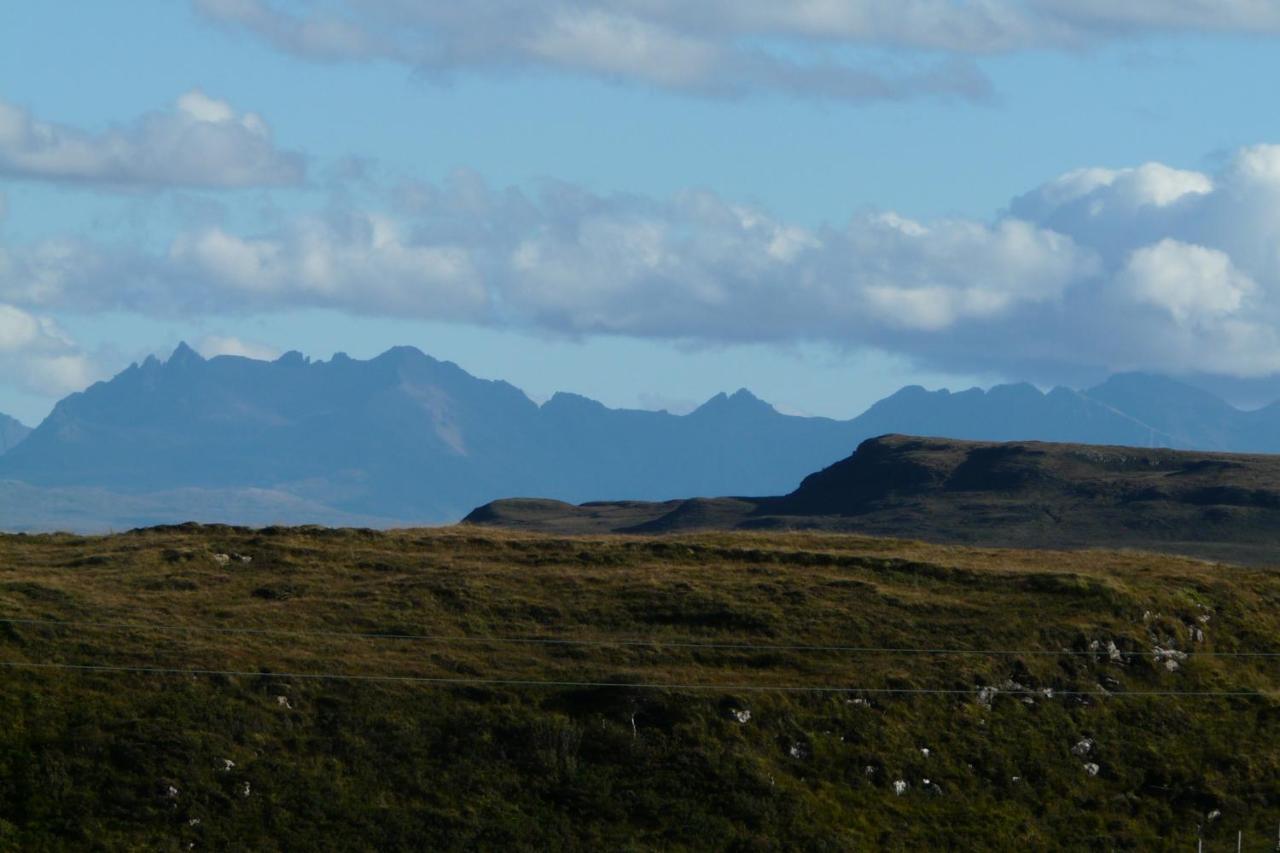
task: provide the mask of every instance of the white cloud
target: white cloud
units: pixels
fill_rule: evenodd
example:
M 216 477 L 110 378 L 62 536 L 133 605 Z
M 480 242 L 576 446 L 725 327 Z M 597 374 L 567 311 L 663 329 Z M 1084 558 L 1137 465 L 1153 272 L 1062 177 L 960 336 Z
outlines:
M 209 335 L 201 339 L 195 347 L 204 358 L 211 358 L 222 355 L 237 356 L 257 360 L 274 360 L 281 354 L 279 350 L 269 345 L 230 336 Z
M 455 71 L 508 72 L 524 69 L 566 72 L 702 95 L 729 96 L 762 90 L 849 100 L 896 99 L 921 95 L 984 99 L 989 93 L 989 81 L 969 62 L 926 57 L 907 63 L 836 62 L 812 56 L 799 61 L 793 52 L 764 45 L 772 37 L 827 44 L 836 33 L 822 28 L 822 14 L 811 5 L 798 16 L 779 15 L 762 2 L 714 2 L 699 10 L 665 0 L 550 0 L 540 3 L 494 0 L 406 2 L 399 0 L 348 0 L 302 11 L 270 0 L 192 0 L 193 6 L 208 19 L 223 26 L 252 33 L 285 52 L 315 61 L 391 60 L 429 74 Z M 945 13 L 947 4 L 934 0 L 897 0 L 913 7 L 913 14 L 892 13 L 884 29 L 908 38 L 924 23 L 939 38 L 949 22 L 959 23 L 963 16 Z M 935 38 L 922 39 L 932 50 Z
M 1238 315 L 1259 289 L 1252 279 L 1235 268 L 1229 256 L 1220 251 L 1167 239 L 1156 244 L 1137 249 L 1117 277 L 1117 282 L 1130 293 L 1135 300 L 1163 309 L 1180 325 L 1212 323 L 1229 316 Z
M 55 397 L 81 389 L 98 377 L 94 364 L 50 319 L 33 315 L 11 305 L 0 304 L 0 380 L 42 396 Z
M 523 0 L 345 0 L 301 6 L 272 0 L 191 0 L 198 12 L 220 25 L 252 33 L 286 52 L 317 61 L 391 60 L 428 72 L 552 69 L 706 95 L 766 91 L 855 100 L 898 98 L 926 94 L 982 98 L 989 85 L 971 63 L 932 64 L 941 56 L 956 59 L 1034 49 L 1078 50 L 1097 43 L 1162 34 L 1215 32 L 1280 35 L 1280 7 L 1269 0 L 793 0 L 542 0 L 534 4 Z M 894 48 L 916 61 L 905 70 L 881 58 L 875 65 L 822 60 L 834 52 Z
M 228 304 L 266 307 L 315 306 L 340 308 L 359 313 L 398 313 L 454 319 L 474 319 L 483 315 L 489 296 L 472 266 L 470 253 L 461 247 L 444 244 L 421 245 L 406 241 L 398 222 L 381 215 L 359 213 L 332 220 L 300 218 L 279 234 L 244 238 L 216 227 L 179 235 L 171 244 L 166 265 L 159 274 L 188 282 L 193 294 L 203 293 L 212 307 Z
M 115 189 L 174 186 L 218 188 L 295 185 L 304 179 L 302 156 L 276 148 L 268 124 L 255 113 L 239 113 L 229 104 L 196 90 L 182 95 L 170 110 L 146 114 L 129 125 L 95 133 L 39 119 L 19 106 L 0 100 L 0 174 L 18 178 L 85 183 Z
M 163 255 L 110 251 L 82 241 L 52 240 L 0 250 L 0 300 L 26 312 L 123 310 L 159 314 L 237 315 L 314 306 L 387 317 L 437 319 L 571 336 L 614 335 L 702 344 L 811 341 L 877 347 L 946 369 L 1011 373 L 1049 381 L 1081 369 L 1142 369 L 1258 376 L 1280 370 L 1280 147 L 1245 147 L 1214 175 L 1155 165 L 1074 170 L 1022 195 L 995 219 L 918 221 L 893 213 L 857 215 L 842 226 L 806 227 L 701 190 L 662 199 L 631 195 L 599 195 L 568 184 L 547 184 L 536 194 L 490 187 L 476 174 L 462 171 L 440 185 L 416 184 L 387 191 L 395 213 L 350 211 L 300 217 L 274 231 L 246 236 L 219 225 L 182 232 Z

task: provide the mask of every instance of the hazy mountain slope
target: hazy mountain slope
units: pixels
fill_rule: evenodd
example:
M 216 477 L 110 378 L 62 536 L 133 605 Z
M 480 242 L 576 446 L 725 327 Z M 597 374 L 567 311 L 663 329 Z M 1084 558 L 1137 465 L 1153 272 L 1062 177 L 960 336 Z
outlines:
M 16 446 L 28 436 L 32 430 L 21 422 L 0 412 L 0 454 L 4 454 Z
M 846 454 L 858 441 L 851 424 L 820 418 L 784 416 L 743 389 L 731 396 L 720 394 L 687 416 L 676 416 L 663 412 L 612 410 L 577 395 L 557 394 L 541 408 L 539 421 L 547 452 L 557 461 L 552 488 L 506 494 L 550 495 L 565 500 L 631 499 L 660 500 L 710 491 L 755 494 L 798 482 L 806 469 Z
M 1085 392 L 1088 398 L 1124 412 L 1164 436 L 1163 444 L 1175 447 L 1243 452 L 1280 449 L 1280 436 L 1257 435 L 1249 426 L 1250 417 L 1208 392 L 1165 377 L 1136 373 L 1114 375 L 1104 383 Z
M 1029 384 L 999 385 L 986 392 L 976 388 L 954 394 L 945 390 L 929 392 L 918 386 L 910 386 L 879 402 L 853 421 L 861 439 L 891 433 L 950 436 L 954 438 L 993 441 L 1034 440 L 1150 446 L 1166 446 L 1174 440 L 1168 432 L 1156 429 L 1115 401 L 1095 399 L 1079 392 L 1059 387 L 1045 394 Z

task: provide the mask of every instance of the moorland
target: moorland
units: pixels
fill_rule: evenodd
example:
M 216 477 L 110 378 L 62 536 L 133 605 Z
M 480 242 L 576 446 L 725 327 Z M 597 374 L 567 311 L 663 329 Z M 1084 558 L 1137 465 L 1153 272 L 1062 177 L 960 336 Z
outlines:
M 1247 848 L 1273 844 L 1280 813 L 1280 699 L 1277 689 L 1280 579 L 1272 570 L 1134 551 L 1001 550 L 817 532 L 736 531 L 657 536 L 565 536 L 464 527 L 394 531 L 182 525 L 107 536 L 15 535 L 0 537 L 0 840 L 5 849 L 736 849 L 1188 849 L 1199 837 L 1224 849 L 1243 831 Z

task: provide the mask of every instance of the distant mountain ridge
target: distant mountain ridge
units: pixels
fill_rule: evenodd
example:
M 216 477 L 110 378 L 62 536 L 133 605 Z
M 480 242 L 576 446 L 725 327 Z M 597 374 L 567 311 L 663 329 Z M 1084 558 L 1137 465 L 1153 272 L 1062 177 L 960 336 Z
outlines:
M 0 455 L 4 454 L 17 445 L 31 433 L 31 429 L 14 418 L 0 412 Z
M 1045 393 L 1026 383 L 955 393 L 906 387 L 850 421 L 784 415 L 746 390 L 717 395 L 687 415 L 613 408 L 575 394 L 559 393 L 540 406 L 507 382 L 477 379 L 453 363 L 436 360 L 411 347 L 396 347 L 366 362 L 339 355 L 315 362 L 293 351 L 271 362 L 228 356 L 205 359 L 183 343 L 165 362 L 153 357 L 62 401 L 42 424 L 0 457 L 0 481 L 23 483 L 23 499 L 8 501 L 15 513 L 0 522 L 9 529 L 64 526 L 79 530 L 188 520 L 248 522 L 240 507 L 252 506 L 255 521 L 278 511 L 280 522 L 411 524 L 455 521 L 475 506 L 512 495 L 535 495 L 574 503 L 618 499 L 659 501 L 695 495 L 787 494 L 807 475 L 845 457 L 863 440 L 880 434 L 905 433 L 991 441 L 1031 440 L 1252 452 L 1280 452 L 1280 405 L 1248 413 L 1174 380 L 1139 374 L 1121 375 L 1085 392 L 1061 388 Z M 128 494 L 129 514 L 115 513 L 103 494 Z M 91 506 L 77 505 L 78 496 L 92 495 Z

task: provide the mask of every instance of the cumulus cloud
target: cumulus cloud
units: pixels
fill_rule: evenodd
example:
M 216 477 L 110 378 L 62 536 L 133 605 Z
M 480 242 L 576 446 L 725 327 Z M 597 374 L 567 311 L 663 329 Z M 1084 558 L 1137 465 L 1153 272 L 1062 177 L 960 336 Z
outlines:
M 168 186 L 218 188 L 298 185 L 304 178 L 302 155 L 277 149 L 267 122 L 253 112 L 239 112 L 226 102 L 194 90 L 180 96 L 168 110 L 146 114 L 130 124 L 97 133 L 41 120 L 22 107 L 0 100 L 0 176 L 79 183 L 119 189 Z
M 407 241 L 400 223 L 383 215 L 355 213 L 334 219 L 303 218 L 278 234 L 246 238 L 215 227 L 179 235 L 173 242 L 160 275 L 187 281 L 193 294 L 201 293 L 213 308 L 229 299 L 247 305 L 336 307 L 359 312 L 396 313 L 454 319 L 472 319 L 482 315 L 489 297 L 473 265 L 471 253 L 458 246 L 437 243 L 423 244 Z
M 621 0 L 467 0 L 345 0 L 300 6 L 271 0 L 191 0 L 201 14 L 222 26 L 251 33 L 290 54 L 318 61 L 391 60 L 429 73 L 474 70 L 551 69 L 693 93 L 720 95 L 764 90 L 852 100 L 900 98 L 929 93 L 972 98 L 986 95 L 988 83 L 972 63 L 958 59 L 1030 49 L 1077 49 L 1101 42 L 1169 33 L 1213 32 L 1280 35 L 1280 7 L 1265 0 L 897 0 Z M 819 57 L 868 49 L 890 48 L 909 55 L 916 67 L 896 68 L 882 57 L 874 65 Z M 952 58 L 934 65 L 938 55 Z
M 387 193 L 387 211 L 346 210 L 299 218 L 273 231 L 245 235 L 214 225 L 178 233 L 165 253 L 122 253 L 83 242 L 51 240 L 0 250 L 0 300 L 30 312 L 126 310 L 152 313 L 233 315 L 314 306 L 372 315 L 437 319 L 571 336 L 615 335 L 703 344 L 812 341 L 883 348 L 936 367 L 1009 373 L 1050 381 L 1082 370 L 1136 369 L 1262 377 L 1280 371 L 1280 145 L 1242 148 L 1214 175 L 1157 165 L 1074 170 L 1021 195 L 991 221 L 952 219 L 920 221 L 890 212 L 857 215 L 841 225 L 804 226 L 702 190 L 665 198 L 597 194 L 569 184 L 548 183 L 535 193 L 491 187 L 475 173 L 459 172 L 441 184 L 409 183 Z
M 0 379 L 36 394 L 53 397 L 83 388 L 98 377 L 93 363 L 50 319 L 34 315 L 13 306 L 0 303 Z

